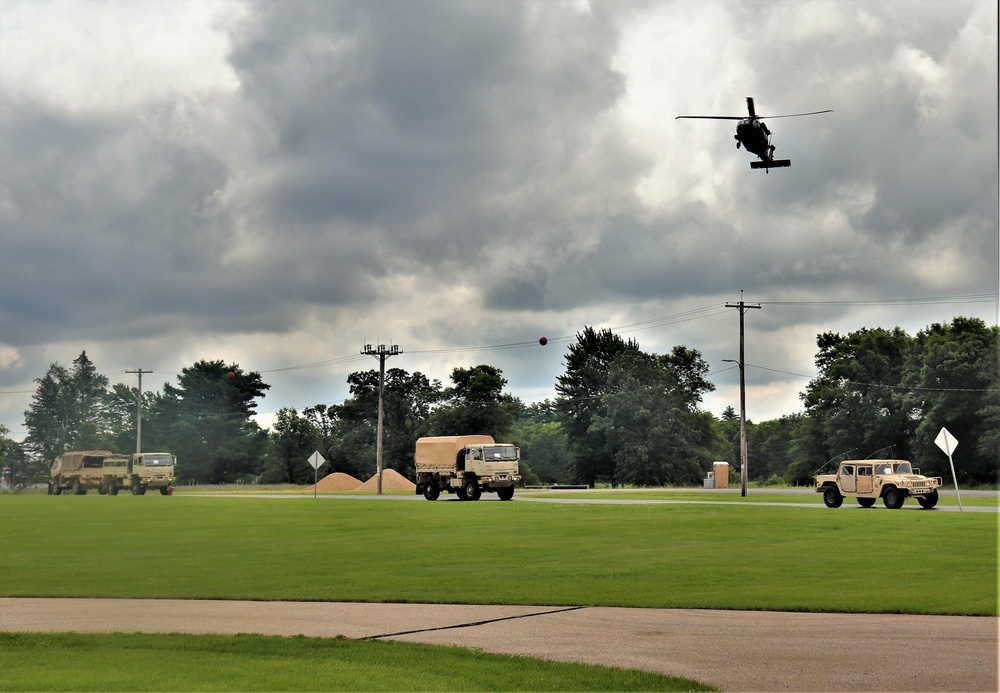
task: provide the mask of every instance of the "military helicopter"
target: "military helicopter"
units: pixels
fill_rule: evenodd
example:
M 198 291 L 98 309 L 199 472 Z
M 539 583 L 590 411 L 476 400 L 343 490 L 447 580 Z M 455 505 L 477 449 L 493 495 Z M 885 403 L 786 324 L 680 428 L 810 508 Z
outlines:
M 749 152 L 758 156 L 761 161 L 752 161 L 750 165 L 752 169 L 769 169 L 773 167 L 789 167 L 791 163 L 790 159 L 773 159 L 775 146 L 770 143 L 771 132 L 761 118 L 779 118 L 805 116 L 832 112 L 831 109 L 806 113 L 780 115 L 774 116 L 758 116 L 755 111 L 753 97 L 746 97 L 749 117 L 735 116 L 714 116 L 686 115 L 678 116 L 674 119 L 702 119 L 739 120 L 735 137 L 737 150 L 742 146 Z

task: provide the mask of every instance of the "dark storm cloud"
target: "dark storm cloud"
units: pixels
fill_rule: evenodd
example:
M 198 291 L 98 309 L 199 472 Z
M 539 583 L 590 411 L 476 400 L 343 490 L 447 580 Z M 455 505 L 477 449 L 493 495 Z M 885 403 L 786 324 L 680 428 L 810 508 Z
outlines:
M 596 119 L 612 107 L 624 88 L 624 77 L 609 68 L 616 38 L 613 25 L 576 12 L 568 5 L 534 7 L 535 18 L 524 5 L 509 3 L 360 3 L 262 3 L 236 32 L 232 61 L 242 81 L 249 106 L 260 112 L 275 148 L 261 156 L 261 166 L 273 168 L 273 184 L 264 192 L 266 213 L 276 225 L 288 223 L 306 233 L 339 225 L 376 243 L 392 243 L 400 263 L 474 257 L 492 242 L 526 233 L 524 216 L 558 215 L 565 199 L 549 199 L 547 193 L 578 175 L 592 175 L 591 165 L 607 171 L 632 155 L 593 140 Z M 620 197 L 628 179 L 610 189 Z M 598 153 L 605 162 L 584 160 Z M 591 195 L 595 190 L 585 188 L 574 193 Z
M 2 119 L 3 165 L 0 178 L 6 198 L 2 218 L 4 252 L 0 258 L 0 292 L 3 296 L 2 315 L 7 343 L 30 344 L 80 329 L 97 329 L 110 336 L 128 334 L 129 318 L 158 305 L 160 296 L 171 296 L 173 303 L 182 302 L 194 279 L 210 289 L 212 258 L 220 252 L 220 240 L 205 233 L 203 215 L 206 196 L 223 181 L 223 168 L 204 152 L 164 140 L 143 117 L 125 119 L 108 116 L 68 116 L 34 103 L 4 103 Z M 126 319 L 104 320 L 107 309 Z

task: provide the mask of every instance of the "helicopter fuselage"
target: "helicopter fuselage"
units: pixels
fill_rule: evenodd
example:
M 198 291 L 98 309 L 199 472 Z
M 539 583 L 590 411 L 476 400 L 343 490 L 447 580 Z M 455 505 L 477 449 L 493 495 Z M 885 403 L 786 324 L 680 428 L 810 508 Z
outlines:
M 738 148 L 741 144 L 747 151 L 758 156 L 763 161 L 772 161 L 774 146 L 770 144 L 771 133 L 763 121 L 755 118 L 748 118 L 739 121 L 735 137 Z

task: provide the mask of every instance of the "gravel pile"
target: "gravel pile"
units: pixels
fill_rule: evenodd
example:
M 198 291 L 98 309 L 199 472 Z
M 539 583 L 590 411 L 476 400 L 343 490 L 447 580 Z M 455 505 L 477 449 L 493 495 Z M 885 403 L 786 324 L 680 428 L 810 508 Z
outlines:
M 390 469 L 383 470 L 382 491 L 400 491 L 415 492 L 416 485 L 394 470 Z M 376 474 L 355 490 L 366 491 L 377 491 L 378 475 Z
M 362 482 L 356 478 L 348 474 L 339 472 L 335 472 L 326 476 L 322 479 L 314 486 L 309 486 L 304 490 L 309 492 L 318 491 L 332 492 L 345 491 L 355 491 L 360 489 Z

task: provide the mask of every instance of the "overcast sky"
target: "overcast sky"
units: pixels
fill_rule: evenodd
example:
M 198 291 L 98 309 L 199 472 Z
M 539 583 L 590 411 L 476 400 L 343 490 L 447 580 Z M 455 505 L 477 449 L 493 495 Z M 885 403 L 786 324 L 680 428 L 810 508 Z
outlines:
M 998 21 L 996 0 L 820 1 L 535 2 L 479 1 L 242 2 L 235 0 L 100 2 L 0 0 L 0 421 L 19 440 L 35 382 L 54 361 L 68 367 L 83 349 L 110 380 L 137 384 L 126 369 L 152 369 L 142 385 L 154 391 L 199 359 L 221 359 L 261 373 L 272 388 L 259 407 L 264 426 L 278 409 L 343 401 L 348 372 L 378 367 L 375 359 L 358 354 L 365 343 L 397 344 L 405 352 L 386 363 L 448 383 L 452 367 L 489 363 L 502 368 L 511 392 L 529 403 L 553 396 L 569 341 L 586 325 L 613 328 L 659 354 L 679 344 L 702 351 L 718 389 L 703 402 L 715 415 L 738 402 L 738 370 L 739 312 L 724 305 L 741 299 L 763 306 L 746 314 L 747 411 L 756 422 L 802 410 L 799 395 L 815 372 L 816 334 L 898 325 L 911 333 L 962 314 L 996 323 L 998 280 Z M 735 148 L 733 121 L 674 120 L 679 114 L 744 115 L 749 95 L 762 116 L 832 109 L 834 113 L 769 121 L 778 158 L 791 158 L 791 169 L 750 170 L 751 155 Z

